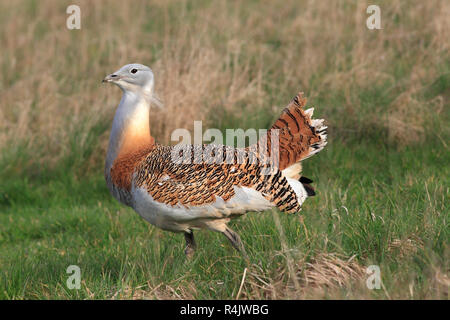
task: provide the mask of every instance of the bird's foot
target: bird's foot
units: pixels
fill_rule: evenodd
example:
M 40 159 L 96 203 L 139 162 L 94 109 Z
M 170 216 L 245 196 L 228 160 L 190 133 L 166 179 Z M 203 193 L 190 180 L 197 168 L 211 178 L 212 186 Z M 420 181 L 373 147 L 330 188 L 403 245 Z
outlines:
M 193 248 L 189 246 L 187 246 L 185 250 L 186 259 L 191 261 L 194 256 L 195 252 L 195 248 Z
M 194 238 L 193 232 L 192 230 L 189 232 L 185 232 L 185 233 L 186 246 L 185 253 L 187 260 L 191 260 L 193 257 L 195 252 L 196 246 L 196 244 Z

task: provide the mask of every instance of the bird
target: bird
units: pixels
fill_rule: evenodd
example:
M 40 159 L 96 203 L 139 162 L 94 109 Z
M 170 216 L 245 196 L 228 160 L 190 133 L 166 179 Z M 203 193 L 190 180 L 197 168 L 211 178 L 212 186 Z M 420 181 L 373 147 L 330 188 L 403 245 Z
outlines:
M 157 143 L 150 133 L 150 105 L 159 104 L 154 91 L 154 75 L 152 69 L 139 63 L 126 64 L 115 72 L 106 76 L 101 82 L 117 85 L 123 92 L 112 123 L 105 164 L 105 177 L 108 188 L 113 197 L 123 204 L 132 208 L 146 221 L 162 230 L 185 234 L 185 254 L 188 259 L 193 256 L 197 247 L 194 237 L 194 230 L 205 229 L 222 233 L 230 242 L 233 247 L 247 256 L 240 236 L 227 225 L 230 221 L 247 213 L 277 209 L 286 213 L 299 213 L 306 198 L 316 195 L 311 180 L 301 175 L 301 162 L 322 150 L 327 143 L 327 127 L 322 119 L 312 119 L 314 108 L 305 109 L 306 99 L 301 91 L 294 97 L 265 135 L 252 145 L 242 148 L 214 144 L 215 149 L 227 155 L 229 161 L 209 161 L 200 157 L 210 151 L 210 145 L 165 145 Z

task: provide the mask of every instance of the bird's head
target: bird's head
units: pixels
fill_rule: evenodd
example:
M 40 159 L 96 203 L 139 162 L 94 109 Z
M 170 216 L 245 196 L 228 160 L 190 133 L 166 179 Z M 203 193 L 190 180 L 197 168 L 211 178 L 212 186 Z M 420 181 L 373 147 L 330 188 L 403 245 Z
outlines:
M 129 91 L 137 93 L 152 94 L 154 85 L 154 76 L 152 70 L 148 67 L 144 65 L 136 63 L 125 65 L 115 72 L 105 77 L 102 82 L 108 82 L 113 83 L 120 87 L 124 92 Z

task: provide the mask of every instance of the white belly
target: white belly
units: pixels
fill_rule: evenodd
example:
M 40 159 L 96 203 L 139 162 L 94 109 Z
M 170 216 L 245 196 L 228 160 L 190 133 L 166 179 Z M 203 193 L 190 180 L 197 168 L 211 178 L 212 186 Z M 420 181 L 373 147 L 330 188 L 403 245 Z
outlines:
M 235 194 L 228 202 L 217 196 L 216 202 L 199 206 L 195 206 L 187 207 L 180 204 L 173 206 L 168 205 L 155 201 L 145 188 L 132 188 L 133 207 L 146 221 L 162 229 L 178 232 L 186 231 L 193 228 L 207 228 L 217 230 L 215 221 L 220 220 L 228 220 L 234 215 L 238 215 L 250 211 L 263 211 L 275 206 L 264 198 L 260 192 L 250 188 L 234 186 Z

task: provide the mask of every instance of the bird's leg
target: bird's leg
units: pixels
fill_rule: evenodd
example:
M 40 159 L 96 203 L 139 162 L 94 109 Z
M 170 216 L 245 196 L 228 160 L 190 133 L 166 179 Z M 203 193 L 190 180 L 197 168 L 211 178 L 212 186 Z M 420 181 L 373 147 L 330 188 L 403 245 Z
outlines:
M 191 232 L 186 232 L 184 233 L 186 244 L 185 254 L 188 259 L 192 258 L 196 248 L 196 244 L 194 239 L 194 235 L 192 230 L 189 231 Z
M 223 233 L 231 243 L 233 247 L 243 254 L 243 255 L 248 261 L 248 256 L 246 252 L 245 248 L 238 234 L 232 230 L 227 226 L 223 232 Z

